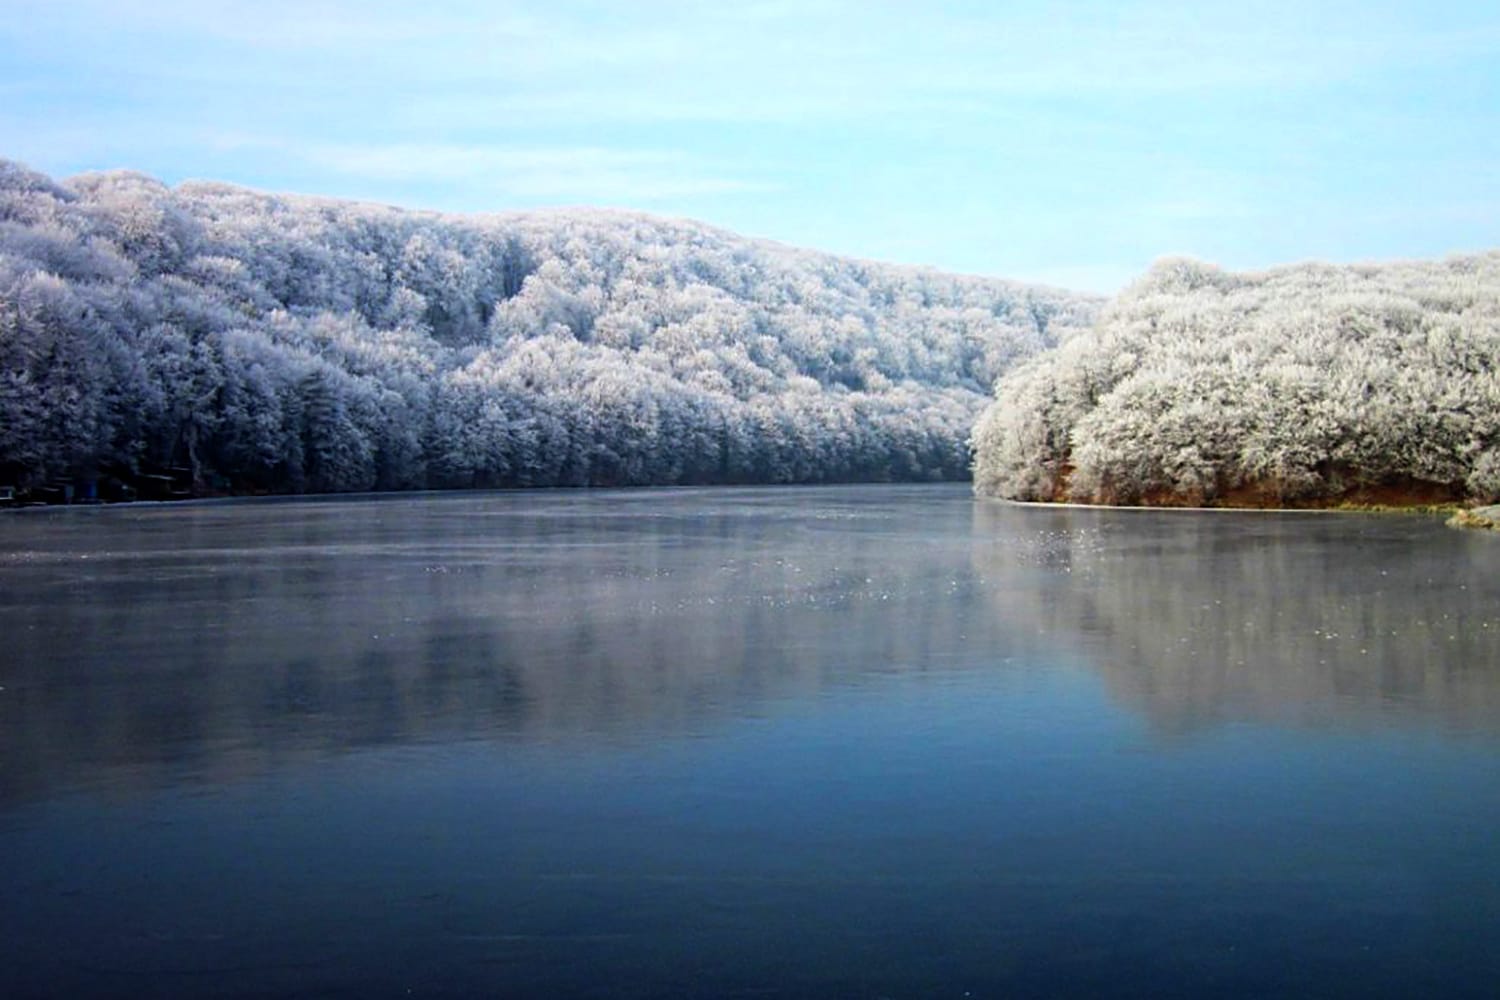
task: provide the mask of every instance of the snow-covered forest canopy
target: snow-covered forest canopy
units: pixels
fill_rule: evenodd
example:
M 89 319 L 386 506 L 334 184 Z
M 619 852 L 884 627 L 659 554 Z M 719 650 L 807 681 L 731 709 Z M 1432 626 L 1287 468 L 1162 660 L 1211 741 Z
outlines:
M 58 181 L 0 160 L 0 482 L 24 486 L 62 477 L 128 477 L 168 469 L 186 470 L 198 491 L 287 492 L 482 486 L 907 480 L 968 477 L 970 431 L 998 375 L 1090 324 L 1102 303 L 1094 297 L 1016 283 L 845 259 L 740 237 L 691 222 L 592 209 L 461 217 L 314 198 L 270 195 L 212 182 L 169 187 L 139 174 L 112 171 Z
M 1379 502 L 1493 501 L 1500 496 L 1500 252 L 1430 262 L 1348 266 L 1308 264 L 1238 275 L 1185 259 L 1163 261 L 1106 308 L 1095 327 L 1005 375 L 975 432 L 975 487 L 980 493 L 1019 499 L 1160 504 L 1320 505 L 1344 500 Z
M 1187 259 L 1165 260 L 1113 301 L 1041 287 L 842 258 L 737 236 L 699 224 L 623 212 L 574 210 L 460 217 L 194 182 L 171 188 L 138 173 L 110 172 L 57 181 L 0 160 L 0 484 L 38 485 L 64 477 L 122 480 L 173 470 L 200 492 L 306 492 L 445 487 L 963 479 L 971 463 L 979 492 L 1013 498 L 1117 503 L 1311 505 L 1347 499 L 1500 500 L 1500 253 L 1392 265 L 1304 265 L 1236 275 Z

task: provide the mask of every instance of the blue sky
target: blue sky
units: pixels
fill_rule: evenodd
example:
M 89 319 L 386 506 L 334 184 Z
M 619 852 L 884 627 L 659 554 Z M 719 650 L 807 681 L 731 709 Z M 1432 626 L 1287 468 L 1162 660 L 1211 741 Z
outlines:
M 720 3 L 531 0 L 455 3 L 128 0 L 0 1 L 0 154 L 55 175 L 126 166 L 175 182 L 190 177 L 462 212 L 553 205 L 609 205 L 701 219 L 742 232 L 835 252 L 1110 292 L 1164 254 L 1189 253 L 1234 268 L 1310 259 L 1352 260 L 1423 256 L 1500 246 L 1500 3 L 1047 2 L 894 3 L 811 0 Z

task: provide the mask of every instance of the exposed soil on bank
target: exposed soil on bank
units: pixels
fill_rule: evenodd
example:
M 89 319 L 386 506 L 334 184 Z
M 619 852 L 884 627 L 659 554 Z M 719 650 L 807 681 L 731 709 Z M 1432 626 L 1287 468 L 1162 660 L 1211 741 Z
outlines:
M 1266 480 L 1219 488 L 1210 493 L 1202 491 L 1149 490 L 1130 497 L 1105 491 L 1093 497 L 1077 497 L 1070 494 L 1071 466 L 1063 466 L 1050 496 L 1041 502 L 1084 506 L 1262 510 L 1338 510 L 1451 512 L 1464 508 L 1465 490 L 1462 483 L 1439 483 L 1407 477 L 1395 477 L 1375 483 L 1360 483 L 1318 494 L 1299 493 L 1280 481 Z M 1345 470 L 1330 470 L 1329 478 L 1332 482 L 1349 481 L 1355 478 Z

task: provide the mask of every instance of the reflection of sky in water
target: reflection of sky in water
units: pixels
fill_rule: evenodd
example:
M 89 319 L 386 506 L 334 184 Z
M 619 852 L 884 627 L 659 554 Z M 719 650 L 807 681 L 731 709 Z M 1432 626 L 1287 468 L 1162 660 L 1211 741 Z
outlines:
M 120 509 L 0 518 L 0 622 L 11 650 L 0 671 L 0 879 L 10 887 L 0 918 L 22 994 L 326 990 L 571 995 L 1005 995 L 1067 992 L 1158 993 L 1481 994 L 1499 971 L 1485 944 L 1500 928 L 1497 755 L 1500 685 L 1492 586 L 1500 547 L 1421 518 L 1165 514 L 1023 509 L 973 501 L 957 488 L 889 488 L 526 494 Z

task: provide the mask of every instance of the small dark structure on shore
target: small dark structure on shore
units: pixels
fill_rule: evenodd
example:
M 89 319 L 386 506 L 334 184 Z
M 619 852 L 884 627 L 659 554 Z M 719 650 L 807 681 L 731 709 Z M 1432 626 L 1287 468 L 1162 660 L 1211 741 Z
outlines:
M 193 488 L 193 477 L 190 469 L 173 467 L 162 470 L 139 472 L 121 468 L 112 469 L 98 475 L 56 477 L 39 484 L 0 485 L 0 507 L 14 507 L 40 505 L 96 505 L 140 500 L 169 501 L 189 499 L 201 494 Z

